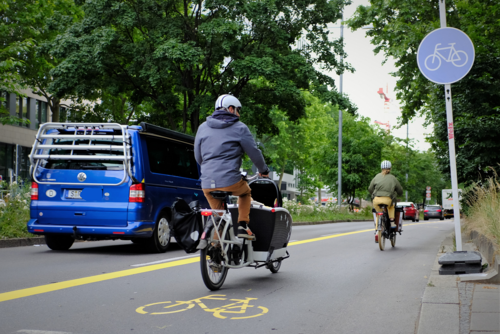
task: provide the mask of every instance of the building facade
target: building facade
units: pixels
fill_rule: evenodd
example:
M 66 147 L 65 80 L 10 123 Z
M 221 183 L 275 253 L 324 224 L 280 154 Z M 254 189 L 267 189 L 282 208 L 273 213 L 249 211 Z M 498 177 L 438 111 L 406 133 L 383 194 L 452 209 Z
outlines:
M 3 105 L 10 115 L 30 121 L 30 124 L 4 125 L 0 124 L 0 178 L 5 181 L 9 182 L 25 180 L 29 179 L 29 155 L 38 129 L 40 124 L 51 121 L 51 114 L 49 106 L 45 98 L 34 94 L 29 90 L 25 90 L 21 92 L 24 96 L 19 96 L 15 94 L 7 92 L 0 92 L 1 95 L 4 99 Z M 67 111 L 65 108 L 60 108 L 60 114 L 65 115 Z

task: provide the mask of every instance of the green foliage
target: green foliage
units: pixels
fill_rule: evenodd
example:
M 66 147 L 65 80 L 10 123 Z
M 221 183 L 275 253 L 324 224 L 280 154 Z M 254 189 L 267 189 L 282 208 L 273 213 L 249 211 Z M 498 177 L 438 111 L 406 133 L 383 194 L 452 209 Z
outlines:
M 489 176 L 484 171 L 486 166 L 495 166 L 500 160 L 500 143 L 497 139 L 500 135 L 498 124 L 500 116 L 500 92 L 497 88 L 500 84 L 500 70 L 498 66 L 498 60 L 500 56 L 500 2 L 493 0 L 450 0 L 445 2 L 447 7 L 447 25 L 461 30 L 468 34 L 475 46 L 476 57 L 474 65 L 469 74 L 460 81 L 452 85 L 453 108 L 458 181 L 469 183 Z M 375 53 L 382 52 L 387 58 L 393 57 L 398 68 L 393 75 L 398 78 L 396 90 L 398 100 L 403 101 L 402 120 L 403 124 L 416 115 L 424 113 L 429 123 L 434 123 L 434 135 L 431 139 L 432 147 L 435 150 L 439 168 L 444 175 L 449 176 L 449 159 L 446 116 L 443 86 L 432 83 L 422 76 L 417 66 L 416 55 L 420 42 L 431 31 L 440 27 L 438 1 L 430 2 L 420 2 L 401 0 L 370 0 L 370 6 L 359 6 L 356 14 L 348 23 L 353 29 L 358 29 L 365 25 L 372 24 L 374 28 L 367 32 L 375 46 Z
M 1 82 L 30 88 L 37 94 L 45 96 L 53 113 L 53 120 L 58 121 L 60 100 L 62 96 L 54 97 L 48 88 L 53 79 L 50 71 L 59 63 L 59 59 L 48 53 L 47 44 L 51 41 L 69 25 L 81 16 L 81 12 L 72 0 L 41 0 L 37 1 L 23 0 L 10 1 L 0 0 L 0 43 L 4 48 L 0 53 L 0 68 Z M 5 87 L 7 91 L 20 95 L 15 87 Z
M 384 147 L 382 154 L 382 160 L 389 160 L 392 164 L 392 169 L 391 173 L 397 178 L 403 187 L 404 191 L 408 191 L 408 200 L 417 203 L 425 203 L 426 195 L 425 191 L 427 186 L 431 186 L 431 202 L 436 201 L 441 204 L 441 190 L 447 187 L 446 181 L 438 166 L 435 154 L 430 150 L 426 152 L 421 152 L 414 150 L 411 144 L 406 148 L 404 141 L 391 137 L 388 145 Z M 402 195 L 401 201 L 405 201 L 405 194 Z M 406 174 L 408 174 L 408 181 L 406 181 Z
M 346 207 L 339 208 L 336 204 L 330 203 L 325 206 L 307 205 L 299 205 L 297 202 L 284 200 L 284 206 L 290 213 L 294 222 L 309 222 L 332 221 L 339 221 L 368 220 L 373 219 L 371 208 L 365 208 L 358 212 L 351 212 Z
M 360 117 L 356 117 L 344 112 L 343 117 L 342 142 L 342 195 L 351 198 L 357 197 L 362 198 L 366 198 L 367 194 L 367 189 L 373 177 L 380 172 L 380 166 L 382 150 L 385 145 L 385 141 L 386 133 L 375 126 L 371 125 L 368 118 Z M 336 183 L 338 176 L 338 128 L 331 128 L 327 146 L 322 150 L 323 156 L 318 162 L 324 172 L 322 179 L 333 190 L 337 189 Z
M 30 212 L 29 208 L 30 202 L 30 185 L 27 181 L 23 187 L 20 186 L 15 183 L 8 189 L 8 193 L 3 197 L 6 203 L 5 207 L 0 206 L 0 238 L 7 238 L 32 237 L 32 234 L 28 233 L 26 224 L 30 217 Z M 0 188 L 3 190 L 6 188 L 6 183 L 2 183 L 5 187 Z
M 151 104 L 155 115 L 149 115 L 159 125 L 186 132 L 189 127 L 194 134 L 201 120 L 213 110 L 213 104 L 217 96 L 224 93 L 232 93 L 243 102 L 242 120 L 247 124 L 256 126 L 259 135 L 275 132 L 269 114 L 273 106 L 283 111 L 293 121 L 304 115 L 305 102 L 300 90 L 311 89 L 317 95 L 356 111 L 345 98 L 330 90 L 336 87 L 333 79 L 320 73 L 320 68 L 340 73 L 349 68 L 348 63 L 339 63 L 339 55 L 344 55 L 341 40 L 330 40 L 326 24 L 339 20 L 343 7 L 349 2 L 345 0 L 312 0 L 296 2 L 292 0 L 234 1 L 230 0 L 212 1 L 148 0 L 130 1 L 105 0 L 85 2 L 82 7 L 85 14 L 84 19 L 75 23 L 63 34 L 59 35 L 52 45 L 52 54 L 59 59 L 65 58 L 51 73 L 55 80 L 50 87 L 61 95 L 73 95 L 91 100 L 97 100 L 104 89 L 112 95 L 127 94 L 131 105 Z M 294 44 L 303 37 L 308 41 L 302 49 L 295 48 Z

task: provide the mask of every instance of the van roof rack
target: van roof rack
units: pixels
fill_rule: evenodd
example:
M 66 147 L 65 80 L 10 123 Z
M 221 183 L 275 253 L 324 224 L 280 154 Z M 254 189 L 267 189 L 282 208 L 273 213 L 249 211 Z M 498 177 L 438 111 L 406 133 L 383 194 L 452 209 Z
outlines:
M 127 132 L 127 129 L 140 129 L 136 126 L 128 126 L 115 123 L 44 123 L 39 127 L 33 147 L 29 157 L 31 165 L 31 174 L 34 181 L 40 184 L 81 185 L 102 185 L 117 186 L 122 184 L 127 180 L 127 173 L 132 180 L 136 181 L 131 172 L 131 147 L 130 136 Z M 115 160 L 119 160 L 123 161 L 124 167 L 123 169 L 124 173 L 120 183 L 91 183 L 61 182 L 41 181 L 37 179 L 36 174 L 41 161 L 49 159 L 54 160 L 62 160 L 66 159 L 77 160 L 100 160 L 104 161 Z M 63 145 L 43 143 L 45 139 L 56 139 L 54 138 L 73 140 L 71 145 Z M 74 152 L 83 150 L 102 151 L 101 155 L 75 155 Z M 110 145 L 92 145 L 92 140 L 107 139 L 112 139 Z M 70 154 L 60 155 L 49 154 L 54 149 L 72 150 Z M 89 140 L 88 145 L 75 145 L 76 140 L 80 140 L 85 139 Z M 116 145 L 112 145 L 115 138 L 117 140 Z M 120 151 L 123 154 L 115 154 Z

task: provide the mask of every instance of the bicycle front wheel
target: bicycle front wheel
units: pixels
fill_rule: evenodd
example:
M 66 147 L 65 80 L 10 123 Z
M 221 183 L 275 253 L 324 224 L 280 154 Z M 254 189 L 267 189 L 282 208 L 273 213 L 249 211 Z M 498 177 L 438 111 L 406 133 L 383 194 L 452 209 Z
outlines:
M 212 291 L 217 290 L 221 288 L 227 276 L 228 268 L 224 266 L 224 263 L 222 255 L 221 248 L 208 245 L 205 249 L 201 250 L 200 255 L 200 259 L 201 271 L 203 280 L 206 287 Z
M 397 234 L 395 233 L 393 233 L 390 239 L 391 243 L 391 246 L 394 247 L 395 247 L 396 243 L 396 238 Z

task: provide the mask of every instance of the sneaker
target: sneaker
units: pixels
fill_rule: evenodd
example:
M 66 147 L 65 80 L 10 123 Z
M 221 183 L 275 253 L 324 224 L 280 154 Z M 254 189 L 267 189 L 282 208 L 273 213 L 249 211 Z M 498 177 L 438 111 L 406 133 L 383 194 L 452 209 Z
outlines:
M 196 249 L 201 250 L 206 248 L 208 244 L 207 240 L 203 239 L 201 239 L 197 247 L 196 248 Z
M 249 228 L 246 222 L 242 221 L 241 220 L 238 224 L 238 232 L 237 237 L 242 238 L 244 238 L 250 240 L 255 240 L 255 236 Z

